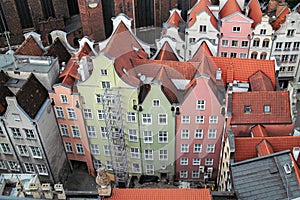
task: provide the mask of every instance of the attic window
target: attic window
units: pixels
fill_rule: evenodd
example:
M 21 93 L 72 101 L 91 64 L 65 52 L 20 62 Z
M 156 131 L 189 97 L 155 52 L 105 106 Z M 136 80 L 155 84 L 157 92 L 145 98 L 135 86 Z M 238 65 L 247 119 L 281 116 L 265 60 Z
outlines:
M 270 113 L 271 111 L 271 106 L 269 105 L 264 105 L 264 113 Z
M 21 121 L 20 115 L 18 114 L 12 114 L 14 120 L 17 121 Z
M 244 113 L 251 113 L 251 105 L 245 105 L 244 108 Z

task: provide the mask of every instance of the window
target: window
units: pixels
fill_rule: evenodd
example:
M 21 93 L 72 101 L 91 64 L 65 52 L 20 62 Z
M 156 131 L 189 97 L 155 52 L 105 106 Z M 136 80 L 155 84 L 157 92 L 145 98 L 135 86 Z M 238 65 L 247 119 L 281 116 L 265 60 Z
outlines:
M 159 160 L 168 160 L 168 150 L 162 149 L 160 150 L 159 151 Z
M 153 143 L 153 135 L 152 131 L 145 130 L 147 131 L 143 131 L 144 143 Z
M 293 46 L 293 50 L 299 50 L 300 42 L 294 42 Z
M 106 169 L 109 170 L 113 170 L 112 166 L 112 162 L 107 160 L 106 163 Z
M 5 161 L 1 160 L 0 161 L 0 169 L 7 169 L 6 164 L 5 166 Z
M 279 51 L 277 50 L 281 50 L 282 46 L 283 43 L 281 42 L 276 42 L 275 49 L 275 50 Z
M 192 174 L 192 178 L 199 178 L 199 170 L 195 171 L 193 169 Z
M 168 143 L 168 132 L 166 131 L 159 131 L 158 136 L 158 143 Z
M 1 143 L 1 148 L 3 153 L 6 154 L 11 154 L 11 150 L 9 144 L 5 143 Z
M 244 113 L 251 113 L 251 105 L 245 105 L 244 108 Z
M 18 150 L 20 155 L 23 156 L 29 156 L 29 154 L 25 145 L 17 145 Z
M 146 167 L 146 174 L 149 175 L 154 175 L 154 165 L 150 164 L 147 164 Z
M 206 33 L 206 25 L 200 25 L 199 30 L 200 33 Z
M 0 136 L 3 136 L 4 134 L 4 133 L 1 126 L 0 127 Z
M 236 40 L 232 40 L 232 42 L 231 46 L 234 47 L 238 47 L 238 41 Z
M 55 18 L 55 13 L 52 0 L 51 1 L 49 0 L 42 0 L 41 2 L 44 18 L 44 19 L 48 20 L 49 17 L 51 17 Z
M 97 94 L 95 95 L 96 99 L 96 103 L 98 104 L 102 104 L 103 102 L 103 96 L 101 94 Z
M 144 156 L 145 160 L 153 160 L 153 150 L 151 149 L 145 149 L 144 152 Z
M 104 127 L 101 126 L 100 128 L 101 138 L 105 140 L 109 138 L 107 136 L 108 132 L 107 129 L 108 128 Z
M 140 164 L 138 163 L 132 163 L 132 172 L 135 173 L 140 173 Z
M 34 173 L 35 172 L 33 164 L 29 163 L 24 163 L 25 171 L 28 173 Z
M 206 177 L 210 178 L 212 177 L 213 168 L 212 167 L 208 167 L 206 173 L 205 171 L 204 176 L 208 176 Z
M 189 145 L 187 144 L 181 144 L 181 153 L 188 153 L 189 151 Z
M 202 144 L 194 144 L 194 151 L 192 152 L 197 153 L 201 153 L 202 151 Z
M 18 114 L 12 114 L 13 119 L 16 121 L 21 121 L 20 115 Z
M 96 170 L 102 167 L 102 162 L 100 160 L 94 159 L 93 160 L 94 167 Z
M 180 158 L 180 165 L 188 165 L 188 158 Z
M 126 114 L 127 118 L 127 122 L 136 122 L 136 113 L 132 112 L 127 112 Z
M 84 149 L 82 144 L 76 144 L 76 148 L 77 154 L 84 154 Z
M 262 52 L 260 56 L 261 61 L 262 60 L 266 60 L 267 56 L 267 53 L 266 52 Z
M 40 175 L 48 175 L 47 169 L 45 165 L 41 164 L 37 164 L 37 166 L 36 164 L 37 170 L 39 174 Z
M 19 128 L 10 128 L 13 136 L 15 138 L 21 138 L 22 136 Z
M 286 42 L 284 48 L 284 50 L 290 50 L 291 44 L 291 42 Z
M 93 119 L 93 117 L 91 109 L 83 109 L 83 115 L 84 119 Z
M 288 66 L 288 71 L 291 72 L 294 70 L 294 66 Z
M 100 155 L 100 150 L 98 145 L 96 144 L 90 144 L 91 154 L 94 155 Z
M 186 170 L 181 170 L 180 173 L 180 178 L 188 178 L 188 171 Z
M 265 35 L 266 33 L 266 29 L 260 29 L 260 33 L 261 35 Z
M 294 36 L 295 29 L 288 29 L 287 34 L 288 37 Z
M 111 83 L 107 81 L 103 81 L 102 84 L 102 89 L 110 89 L 111 88 L 110 84 Z
M 253 41 L 253 47 L 259 47 L 260 39 L 259 38 L 255 38 Z
M 189 124 L 190 122 L 190 116 L 183 115 L 182 117 L 181 115 L 181 123 L 184 124 Z
M 32 18 L 30 13 L 30 9 L 27 0 L 16 0 L 15 2 L 21 24 L 22 28 L 24 29 L 33 27 L 33 23 Z
M 69 134 L 67 125 L 63 124 L 60 124 L 61 135 L 64 136 L 70 137 L 69 136 Z
M 39 147 L 31 146 L 29 147 L 32 155 L 32 157 L 42 159 L 42 155 L 40 150 Z
M 196 38 L 192 38 L 194 37 L 190 38 L 189 39 L 189 43 L 194 43 L 196 40 Z
M 107 69 L 100 69 L 100 75 L 103 76 L 107 76 L 108 74 L 108 73 Z
M 268 48 L 269 46 L 269 39 L 264 39 L 262 45 L 263 48 Z
M 205 161 L 205 165 L 209 166 L 213 165 L 213 158 L 206 158 Z
M 206 152 L 209 153 L 214 153 L 215 149 L 215 144 L 207 144 Z
M 167 123 L 167 114 L 163 113 L 164 114 L 158 114 L 158 124 L 161 125 L 166 125 Z
M 103 145 L 104 155 L 106 156 L 110 156 L 110 150 L 108 145 Z
M 237 53 L 233 52 L 231 52 L 230 55 L 231 58 L 236 58 L 237 57 Z
M 80 138 L 80 132 L 78 126 L 71 126 L 72 134 L 74 138 Z
M 105 118 L 104 110 L 97 110 L 98 120 L 104 120 Z
M 297 62 L 297 59 L 298 55 L 296 54 L 292 55 L 290 55 L 290 60 L 288 61 L 293 62 Z
M 138 138 L 137 131 L 134 129 L 129 129 L 128 132 L 129 137 L 129 141 L 134 142 L 138 142 Z
M 11 171 L 19 171 L 20 170 L 20 166 L 16 163 L 18 162 L 13 161 L 9 161 L 11 160 L 7 161 L 9 167 Z
M 64 118 L 64 113 L 62 107 L 55 107 L 56 111 L 56 114 L 57 118 Z
M 280 67 L 279 71 L 285 72 L 283 71 L 285 71 L 285 67 Z
M 67 108 L 68 118 L 69 119 L 76 119 L 76 115 L 74 109 L 72 108 Z
M 208 132 L 208 139 L 216 139 L 217 131 L 217 129 L 209 129 Z
M 247 56 L 247 54 L 245 53 L 240 53 L 240 58 L 246 58 Z
M 197 100 L 196 106 L 196 110 L 205 110 L 205 106 L 206 102 L 205 100 Z
M 193 165 L 198 166 L 200 166 L 201 163 L 201 159 L 199 158 L 193 158 Z
M 63 104 L 68 104 L 68 100 L 66 95 L 60 95 L 62 105 Z
M 156 99 L 155 98 L 152 102 L 153 107 L 159 107 L 160 105 L 160 100 Z
M 187 129 L 182 129 L 181 132 L 181 139 L 189 139 L 189 130 Z
M 264 105 L 264 113 L 270 113 L 271 111 L 271 106 L 269 105 Z
M 69 142 L 65 142 L 65 148 L 67 153 L 73 153 L 73 151 L 72 144 Z
M 130 148 L 130 152 L 131 158 L 139 159 L 140 157 L 139 153 L 139 149 L 137 148 Z
M 86 126 L 87 132 L 89 138 L 97 138 L 96 131 L 95 130 L 95 126 Z
M 222 46 L 228 46 L 228 40 L 222 40 Z
M 203 139 L 203 129 L 195 129 L 194 135 L 194 139 Z
M 247 48 L 248 46 L 248 41 L 242 41 L 241 46 L 243 48 Z
M 221 57 L 227 57 L 228 53 L 227 55 L 227 52 L 221 52 Z
M 281 60 L 281 62 L 285 63 L 289 61 L 288 60 L 289 55 L 282 55 Z
M 218 116 L 210 116 L 209 119 L 209 124 L 217 124 L 218 122 Z
M 233 27 L 232 31 L 235 32 L 240 32 L 241 30 L 241 28 L 239 27 Z
M 142 123 L 145 124 L 152 124 L 152 115 L 150 114 L 142 114 Z
M 195 121 L 196 124 L 204 124 L 204 116 L 198 116 L 197 114 Z

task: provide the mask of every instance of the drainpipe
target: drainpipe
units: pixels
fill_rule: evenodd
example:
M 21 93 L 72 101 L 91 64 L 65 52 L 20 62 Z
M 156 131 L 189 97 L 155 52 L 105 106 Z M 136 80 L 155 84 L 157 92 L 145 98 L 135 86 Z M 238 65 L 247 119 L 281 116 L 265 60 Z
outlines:
M 132 8 L 133 16 L 134 28 L 134 32 L 136 36 L 136 23 L 135 10 L 135 0 L 132 0 Z
M 137 121 L 138 125 L 139 139 L 140 155 L 141 165 L 141 169 L 142 175 L 144 171 L 143 160 L 142 142 L 141 137 L 142 139 L 141 133 L 140 118 L 139 104 L 137 107 Z
M 7 137 L 13 150 L 13 153 L 15 157 L 16 158 L 18 163 L 20 167 L 19 166 L 21 173 L 25 173 L 24 172 L 22 165 L 22 162 L 21 162 L 19 157 L 17 153 L 15 148 L 15 144 L 13 143 L 8 131 L 7 132 L 7 127 L 6 127 L 3 119 L 1 119 L 1 124 L 2 124 L 4 128 L 6 133 L 7 133 Z

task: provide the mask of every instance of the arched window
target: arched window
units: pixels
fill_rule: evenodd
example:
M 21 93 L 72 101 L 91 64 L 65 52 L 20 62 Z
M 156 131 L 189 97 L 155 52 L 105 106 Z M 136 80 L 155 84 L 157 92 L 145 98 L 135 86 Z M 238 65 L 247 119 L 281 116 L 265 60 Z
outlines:
M 253 47 L 259 47 L 260 39 L 259 38 L 255 38 L 253 41 Z
M 257 54 L 259 53 L 255 52 L 252 52 L 251 55 L 251 59 L 257 59 Z
M 262 45 L 262 47 L 267 48 L 269 47 L 269 41 L 271 40 L 267 39 L 264 39 Z
M 262 60 L 266 60 L 267 56 L 267 53 L 266 52 L 262 52 L 260 56 L 261 61 Z

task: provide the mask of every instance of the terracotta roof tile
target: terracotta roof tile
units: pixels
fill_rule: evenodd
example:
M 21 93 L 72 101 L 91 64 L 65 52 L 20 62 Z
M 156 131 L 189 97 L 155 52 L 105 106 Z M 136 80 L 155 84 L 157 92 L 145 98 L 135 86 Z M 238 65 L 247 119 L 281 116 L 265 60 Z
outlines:
M 5 85 L 5 83 L 9 80 L 9 76 L 8 76 L 2 71 L 0 71 L 0 92 L 1 90 L 0 95 L 0 115 L 1 115 L 5 112 L 7 107 L 7 103 L 5 98 L 8 96 L 14 96 L 14 95 Z
M 179 11 L 178 9 L 174 9 L 170 11 L 170 15 L 168 20 L 165 22 L 171 26 L 173 26 L 178 27 L 179 23 L 184 23 L 184 21 L 181 16 L 180 17 Z
M 266 131 L 265 127 L 259 124 L 260 125 L 257 125 L 253 127 L 252 126 L 251 132 L 252 130 L 252 136 L 255 137 L 267 137 L 268 135 L 267 131 Z
M 211 17 L 210 16 L 210 21 L 213 26 L 217 29 L 218 29 L 218 24 L 217 20 L 210 9 L 207 7 L 211 4 L 209 0 L 198 0 L 198 1 L 191 10 L 189 14 L 189 15 L 188 27 L 190 27 L 195 23 L 197 14 L 203 11 L 207 12 Z
M 44 52 L 40 46 L 36 41 L 32 35 L 30 35 L 21 45 L 15 52 L 15 55 L 20 55 L 43 56 L 44 54 Z
M 238 12 L 242 13 L 242 11 L 239 5 L 236 1 L 237 0 L 228 0 L 220 11 L 219 13 L 220 19 L 221 19 L 230 15 L 236 12 Z
M 213 56 L 212 53 L 209 48 L 206 42 L 204 40 L 197 50 L 193 56 L 189 61 L 192 62 L 201 62 L 205 57 L 209 56 Z
M 47 54 L 46 52 L 45 56 L 48 56 L 57 57 L 59 61 L 59 63 L 65 62 L 66 64 L 71 57 L 71 55 L 67 49 L 64 45 L 59 38 L 56 38 L 49 48 L 47 50 Z
M 261 91 L 257 92 L 236 92 L 232 93 L 232 110 L 232 115 L 231 124 L 288 124 L 292 123 L 290 111 L 290 107 L 289 94 L 287 91 Z M 264 106 L 269 104 L 270 108 L 270 112 L 264 112 Z M 250 112 L 245 112 L 245 106 L 250 106 Z
M 263 156 L 268 155 L 274 153 L 273 149 L 271 145 L 266 139 L 262 139 L 261 143 L 260 141 L 259 144 L 256 145 L 257 153 L 258 151 L 259 156 Z
M 271 23 L 273 24 L 271 24 L 273 28 L 275 31 L 279 29 L 282 23 L 284 23 L 286 19 L 286 15 L 290 13 L 290 9 L 286 6 L 282 9 L 282 12 L 278 15 L 277 16 L 276 20 Z
M 252 27 L 253 28 L 259 23 L 261 22 L 262 18 L 262 13 L 259 2 L 258 0 L 251 0 L 248 5 L 249 10 L 248 15 L 248 17 L 252 19 L 253 20 Z
M 249 81 L 251 86 L 251 90 L 254 91 L 274 91 L 274 90 L 271 79 L 263 72 L 260 70 L 259 70 L 249 77 Z
M 155 189 L 150 188 L 142 189 L 122 189 L 114 188 L 112 192 L 112 196 L 110 200 L 160 200 L 183 200 L 181 199 L 190 200 L 200 200 L 198 199 L 208 200 L 212 199 L 209 189 Z
M 168 42 L 165 42 L 161 49 L 159 51 L 156 57 L 156 58 L 153 59 L 157 60 L 169 60 L 178 61 L 178 59 L 172 48 L 170 46 Z
M 275 73 L 274 61 L 272 60 L 262 60 L 248 59 L 234 58 L 216 57 L 212 57 L 208 59 L 209 63 L 212 67 L 214 64 L 218 70 L 219 67 L 222 71 L 222 79 L 225 86 L 229 83 L 232 83 L 234 79 L 235 80 L 242 82 L 248 82 L 251 75 L 260 70 L 263 72 L 271 79 L 273 87 L 275 88 L 276 84 Z

